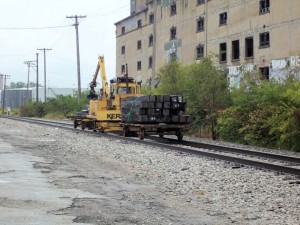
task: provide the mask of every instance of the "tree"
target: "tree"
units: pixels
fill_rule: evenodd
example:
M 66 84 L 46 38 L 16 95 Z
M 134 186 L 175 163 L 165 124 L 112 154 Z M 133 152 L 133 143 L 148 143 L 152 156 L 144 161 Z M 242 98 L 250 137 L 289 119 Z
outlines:
M 158 75 L 159 79 L 159 84 L 157 88 L 154 92 L 157 94 L 168 94 L 179 95 L 183 95 L 184 91 L 184 85 L 186 80 L 185 78 L 184 67 L 174 58 L 172 58 L 169 64 L 165 64 L 159 71 Z
M 19 82 L 11 82 L 9 88 L 13 89 L 20 88 L 25 88 L 27 87 L 27 83 L 22 82 L 18 81 Z M 30 82 L 29 85 L 29 87 L 36 87 L 36 83 L 32 82 Z
M 205 127 L 210 126 L 212 136 L 213 140 L 217 138 L 216 128 L 216 124 L 219 110 L 223 109 L 227 104 L 227 91 L 228 93 L 227 85 L 226 74 L 224 70 L 215 66 L 212 57 L 205 57 L 199 62 L 193 64 L 188 67 L 187 70 L 186 98 L 189 107 L 189 111 L 193 114 L 200 127 Z

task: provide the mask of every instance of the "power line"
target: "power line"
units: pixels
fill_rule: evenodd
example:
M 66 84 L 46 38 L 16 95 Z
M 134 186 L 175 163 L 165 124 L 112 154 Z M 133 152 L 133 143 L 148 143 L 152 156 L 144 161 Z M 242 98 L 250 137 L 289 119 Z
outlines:
M 79 24 L 78 19 L 85 18 L 87 17 L 85 16 L 80 16 L 77 15 L 73 16 L 68 16 L 65 18 L 75 19 L 75 24 L 74 24 L 76 32 L 76 41 L 77 57 L 77 70 L 78 86 L 78 104 L 80 104 L 81 98 L 81 86 L 80 69 L 80 62 L 79 45 L 79 41 L 78 26 Z
M 73 26 L 71 25 L 64 25 L 62 26 L 58 26 L 42 27 L 0 27 L 0 30 L 33 30 L 46 29 L 50 29 L 63 28 Z

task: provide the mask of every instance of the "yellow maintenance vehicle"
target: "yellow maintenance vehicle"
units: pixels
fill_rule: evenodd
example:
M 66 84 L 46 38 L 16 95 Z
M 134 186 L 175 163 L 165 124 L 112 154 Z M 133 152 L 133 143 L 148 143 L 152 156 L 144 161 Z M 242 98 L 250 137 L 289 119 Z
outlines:
M 191 121 L 190 115 L 185 115 L 185 108 L 186 104 L 183 100 L 182 96 L 174 95 L 141 95 L 141 85 L 132 78 L 127 76 L 127 65 L 125 75 L 110 80 L 110 84 L 107 84 L 105 68 L 104 57 L 99 56 L 97 66 L 93 79 L 90 84 L 90 92 L 88 96 L 89 102 L 88 108 L 71 117 L 74 122 L 74 128 L 81 126 L 82 130 L 86 128 L 90 130 L 104 132 L 122 132 L 123 136 L 138 136 L 142 140 L 147 135 L 158 135 L 162 137 L 165 135 L 176 135 L 179 141 L 183 139 L 183 132 L 189 129 Z M 102 87 L 98 95 L 95 90 L 97 83 L 97 78 L 100 71 L 102 82 Z
M 87 128 L 91 130 L 103 132 L 114 132 L 123 130 L 122 126 L 120 126 L 121 118 L 121 107 L 122 101 L 126 101 L 126 97 L 136 96 L 140 96 L 140 85 L 132 78 L 128 76 L 127 71 L 124 76 L 115 78 L 110 81 L 110 87 L 108 83 L 107 83 L 105 67 L 105 61 L 103 56 L 99 56 L 97 65 L 95 73 L 93 79 L 89 85 L 90 87 L 90 92 L 88 96 L 89 102 L 89 107 L 84 115 L 80 115 L 73 117 L 74 123 L 74 128 L 80 125 L 82 129 Z M 102 84 L 99 95 L 97 95 L 95 89 L 97 85 L 97 79 L 99 72 L 101 76 Z

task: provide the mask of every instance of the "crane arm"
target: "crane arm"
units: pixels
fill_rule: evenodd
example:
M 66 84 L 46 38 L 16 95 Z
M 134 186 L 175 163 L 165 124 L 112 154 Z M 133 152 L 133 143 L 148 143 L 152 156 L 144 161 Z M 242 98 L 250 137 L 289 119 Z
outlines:
M 108 84 L 106 80 L 106 73 L 105 69 L 104 56 L 99 56 L 98 59 L 98 61 L 95 73 L 94 74 L 93 79 L 90 83 L 89 85 L 90 87 L 90 93 L 88 96 L 88 98 L 93 99 L 97 98 L 96 91 L 95 93 L 95 88 L 97 85 L 97 79 L 99 71 L 100 71 L 102 82 L 103 96 L 101 97 L 106 98 L 107 98 L 108 94 Z
M 107 98 L 109 94 L 108 85 L 106 78 L 106 74 L 105 65 L 104 56 L 99 56 L 99 62 L 98 64 L 100 68 L 100 72 L 102 80 L 103 96 L 105 98 Z

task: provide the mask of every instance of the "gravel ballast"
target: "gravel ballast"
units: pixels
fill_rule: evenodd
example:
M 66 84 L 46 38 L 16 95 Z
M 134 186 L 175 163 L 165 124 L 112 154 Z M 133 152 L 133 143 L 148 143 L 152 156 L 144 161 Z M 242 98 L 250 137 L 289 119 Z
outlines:
M 47 175 L 54 186 L 67 189 L 79 189 L 103 197 L 92 199 L 73 199 L 73 203 L 69 208 L 61 209 L 61 212 L 75 217 L 74 222 L 94 224 L 239 224 L 291 224 L 289 225 L 300 224 L 300 185 L 295 178 L 285 175 L 280 175 L 251 168 L 235 168 L 231 165 L 224 162 L 207 159 L 162 149 L 132 143 L 111 138 L 97 137 L 75 131 L 68 131 L 61 129 L 28 124 L 0 118 L 1 123 L 0 127 L 3 138 L 8 134 L 4 132 L 13 132 L 19 137 L 14 144 L 34 155 L 46 158 L 51 164 L 46 167 L 41 166 L 43 174 Z M 65 169 L 66 175 L 57 175 L 58 169 Z M 37 148 L 25 148 L 30 143 L 34 144 Z

